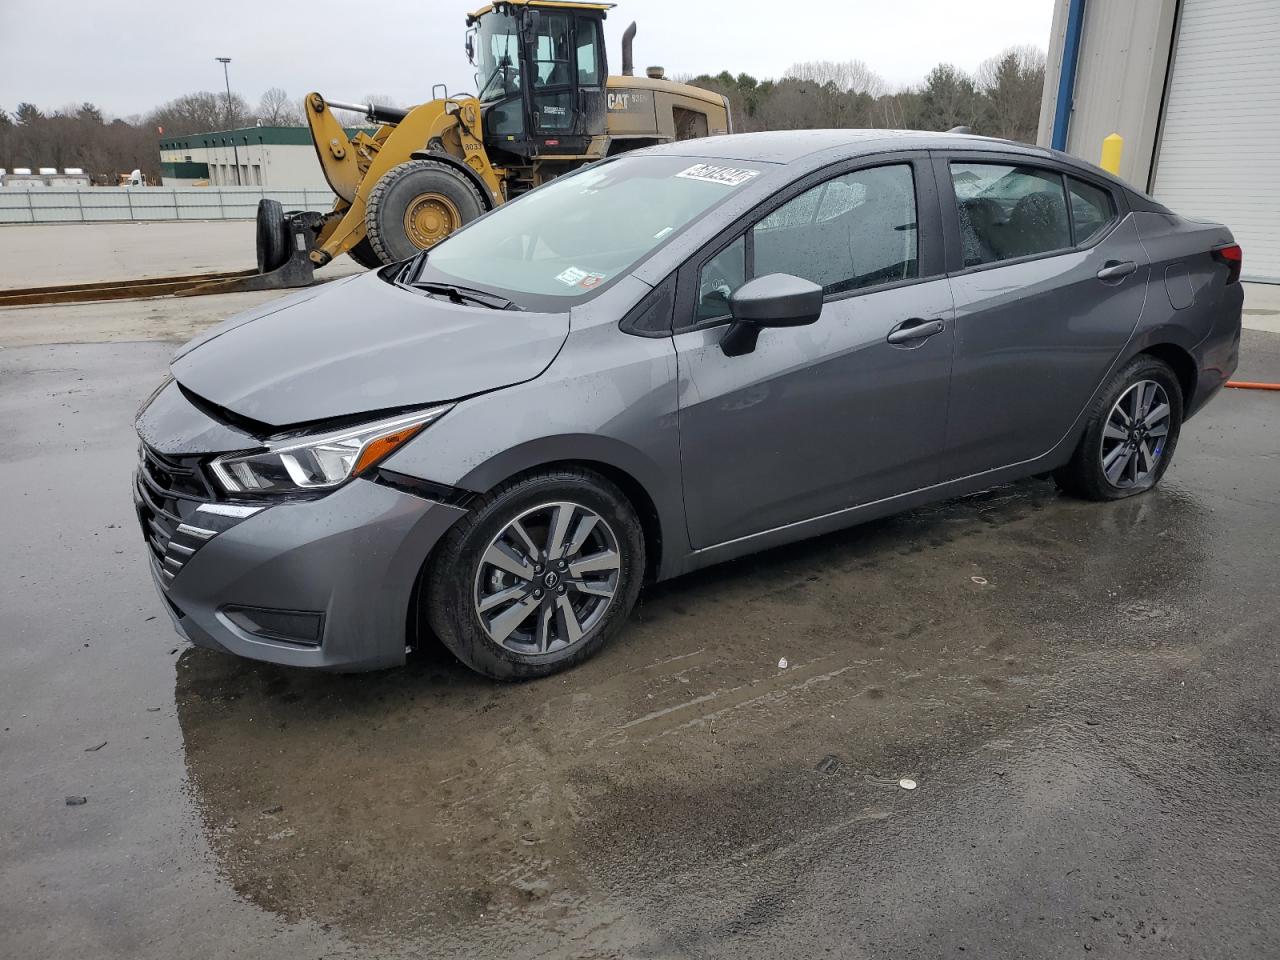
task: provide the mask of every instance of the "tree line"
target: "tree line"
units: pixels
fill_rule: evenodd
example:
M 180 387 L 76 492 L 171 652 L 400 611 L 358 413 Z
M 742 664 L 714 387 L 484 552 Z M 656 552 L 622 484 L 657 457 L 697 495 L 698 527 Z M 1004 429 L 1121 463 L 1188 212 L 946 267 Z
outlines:
M 949 64 L 939 64 L 916 86 L 896 91 L 861 61 L 811 61 L 794 64 L 780 79 L 759 80 L 748 74 L 706 74 L 684 79 L 693 84 L 722 94 L 729 98 L 735 131 L 823 128 L 883 128 L 945 131 L 957 126 L 968 126 L 978 134 L 1034 143 L 1037 135 L 1046 55 L 1036 47 L 1012 47 L 982 63 L 973 75 Z
M 778 79 L 759 80 L 746 73 L 703 74 L 683 80 L 723 94 L 730 100 L 735 131 L 828 127 L 845 128 L 862 127 L 941 130 L 967 125 L 980 134 L 1030 142 L 1036 138 L 1045 65 L 1045 53 L 1033 47 L 1014 47 L 986 61 L 971 75 L 950 64 L 937 65 L 918 86 L 895 90 L 861 61 L 809 61 L 795 64 Z M 289 126 L 303 123 L 302 104 L 274 86 L 253 107 L 242 95 L 200 91 L 175 98 L 142 115 L 111 119 L 89 101 L 45 113 L 33 103 L 21 102 L 12 115 L 0 108 L 0 168 L 80 167 L 97 183 L 115 184 L 119 175 L 140 168 L 152 183 L 160 176 L 159 147 L 160 139 L 256 125 Z M 392 98 L 370 94 L 365 101 L 396 106 Z M 339 121 L 351 126 L 364 121 L 357 115 L 339 114 Z
M 139 169 L 154 183 L 160 180 L 159 144 L 162 139 L 212 131 L 252 126 L 291 126 L 303 123 L 301 105 L 279 87 L 267 90 L 254 108 L 240 95 L 202 91 L 180 96 L 143 115 L 108 119 L 100 108 L 88 102 L 45 112 L 31 102 L 21 102 L 11 115 L 0 108 L 0 169 L 52 167 L 82 169 L 98 184 L 116 184 L 119 174 Z

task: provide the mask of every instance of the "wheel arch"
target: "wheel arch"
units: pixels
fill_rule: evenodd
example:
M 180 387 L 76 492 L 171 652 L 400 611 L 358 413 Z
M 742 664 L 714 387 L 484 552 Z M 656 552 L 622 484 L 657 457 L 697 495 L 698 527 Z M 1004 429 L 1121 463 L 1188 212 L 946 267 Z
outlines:
M 1182 391 L 1184 406 L 1191 403 L 1197 386 L 1198 372 L 1196 363 L 1190 352 L 1184 347 L 1166 341 L 1147 346 L 1137 355 L 1146 354 L 1164 362 L 1174 371 Z
M 682 529 L 682 517 L 666 516 L 648 487 L 638 477 L 648 472 L 639 460 L 643 455 L 619 442 L 592 435 L 579 435 L 532 442 L 505 452 L 477 466 L 452 488 L 468 499 L 480 496 L 496 487 L 525 475 L 559 467 L 581 468 L 596 472 L 616 486 L 629 501 L 637 513 L 645 540 L 645 583 L 671 575 L 662 568 L 670 540 Z M 434 546 L 423 559 L 409 595 L 406 613 L 406 645 L 413 649 L 421 649 L 425 643 L 435 640 L 427 626 L 424 611 L 428 588 L 427 575 L 435 550 Z M 549 445 L 551 441 L 565 441 L 577 450 L 576 455 L 565 455 L 565 450 Z
M 439 150 L 416 150 L 410 153 L 410 159 L 419 160 L 429 160 L 446 165 L 465 176 L 468 180 L 479 192 L 484 202 L 486 212 L 493 210 L 501 201 L 492 191 L 479 174 L 466 163 L 453 155 Z
M 575 466 L 595 471 L 618 487 L 635 509 L 645 535 L 646 557 L 646 581 L 664 578 L 672 553 L 680 553 L 679 533 L 683 528 L 682 500 L 678 477 L 674 482 L 642 451 L 619 440 L 592 434 L 574 435 L 542 438 L 508 449 L 470 470 L 455 486 L 481 494 L 523 474 L 559 466 Z

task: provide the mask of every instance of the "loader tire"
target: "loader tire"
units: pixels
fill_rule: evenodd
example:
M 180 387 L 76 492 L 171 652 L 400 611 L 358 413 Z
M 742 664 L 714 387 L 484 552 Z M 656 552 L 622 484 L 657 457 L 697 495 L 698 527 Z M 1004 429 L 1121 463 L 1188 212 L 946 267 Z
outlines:
M 367 269 L 376 269 L 384 265 L 378 257 L 367 236 L 346 252 L 358 265 Z
M 365 219 L 368 242 L 382 263 L 392 263 L 407 259 L 432 246 L 460 227 L 480 216 L 485 210 L 481 194 L 467 178 L 446 164 L 434 160 L 418 159 L 405 162 L 391 169 L 373 186 L 368 199 Z
M 256 220 L 256 248 L 258 272 L 265 273 L 272 271 L 283 265 L 289 256 L 289 233 L 283 208 L 279 201 L 264 198 L 259 201 Z

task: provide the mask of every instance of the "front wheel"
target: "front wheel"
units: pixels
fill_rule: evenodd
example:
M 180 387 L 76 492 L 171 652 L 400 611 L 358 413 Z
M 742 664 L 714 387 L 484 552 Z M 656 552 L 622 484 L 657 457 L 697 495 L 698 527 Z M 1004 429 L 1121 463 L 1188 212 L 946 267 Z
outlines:
M 645 545 L 641 525 L 625 496 L 611 482 L 590 470 L 561 468 L 538 472 L 509 482 L 487 495 L 449 531 L 434 552 L 427 575 L 427 619 L 434 633 L 461 662 L 494 679 L 521 679 L 545 676 L 576 665 L 597 652 L 624 624 L 638 596 L 645 568 Z
M 1083 438 L 1071 461 L 1054 474 L 1059 486 L 1067 492 L 1092 500 L 1114 500 L 1136 495 L 1154 487 L 1166 471 L 1174 453 L 1182 424 L 1183 398 L 1180 383 L 1168 364 L 1148 355 L 1139 355 L 1122 368 L 1105 387 L 1092 406 Z
M 404 162 L 386 172 L 370 190 L 365 213 L 366 233 L 371 249 L 383 263 L 395 263 L 409 258 L 443 240 L 456 230 L 480 216 L 484 211 L 484 203 L 480 193 L 464 174 L 445 163 L 433 160 L 419 159 Z
M 282 205 L 274 199 L 263 198 L 259 201 L 256 217 L 256 250 L 258 273 L 266 273 L 275 270 L 284 264 L 289 256 L 289 229 Z

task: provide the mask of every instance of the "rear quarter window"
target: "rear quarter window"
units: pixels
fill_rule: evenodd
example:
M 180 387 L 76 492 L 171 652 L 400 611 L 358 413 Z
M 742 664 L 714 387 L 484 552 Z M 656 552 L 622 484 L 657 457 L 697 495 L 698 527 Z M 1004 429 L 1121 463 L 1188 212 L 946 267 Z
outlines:
M 1082 245 L 1090 242 L 1103 232 L 1115 217 L 1114 203 L 1108 191 L 1072 177 L 1068 177 L 1068 190 L 1070 197 L 1071 216 L 1074 228 L 1076 245 Z

